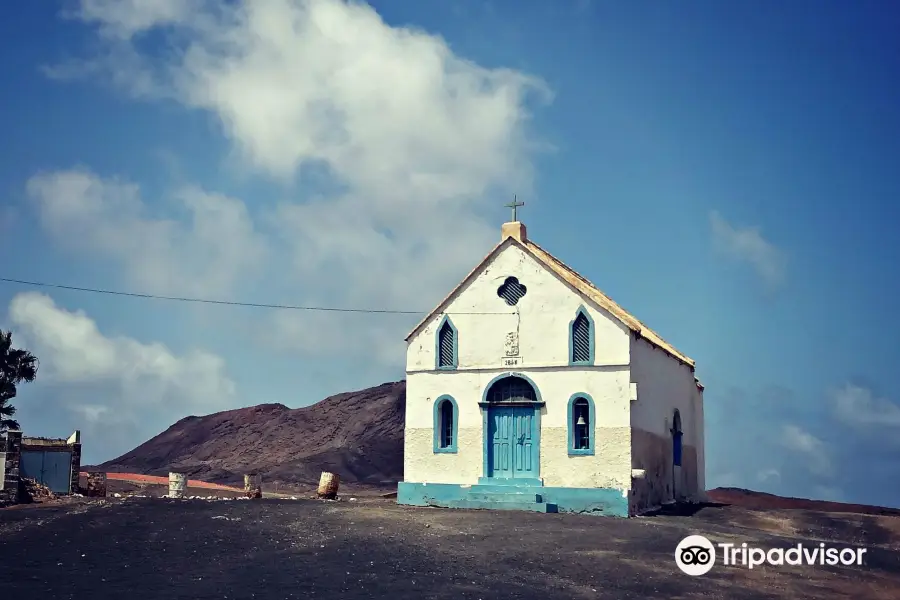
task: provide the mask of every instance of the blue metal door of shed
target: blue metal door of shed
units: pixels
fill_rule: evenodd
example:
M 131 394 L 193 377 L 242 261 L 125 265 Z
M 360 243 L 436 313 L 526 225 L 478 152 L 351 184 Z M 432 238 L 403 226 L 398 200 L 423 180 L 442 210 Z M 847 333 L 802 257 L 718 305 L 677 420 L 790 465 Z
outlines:
M 71 451 L 21 451 L 20 476 L 32 479 L 49 488 L 52 492 L 65 494 L 70 493 L 71 477 Z
M 498 479 L 533 478 L 537 476 L 537 463 L 536 456 L 537 450 L 535 426 L 534 408 L 529 406 L 490 406 L 488 415 L 490 448 L 491 455 L 488 462 L 490 469 L 489 477 Z

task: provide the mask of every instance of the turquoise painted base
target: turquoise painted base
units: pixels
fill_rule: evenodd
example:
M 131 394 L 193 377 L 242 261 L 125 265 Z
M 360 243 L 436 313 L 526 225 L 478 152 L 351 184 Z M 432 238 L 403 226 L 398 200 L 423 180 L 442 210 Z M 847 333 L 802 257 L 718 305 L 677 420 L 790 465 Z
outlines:
M 410 482 L 399 482 L 397 502 L 404 505 L 455 508 L 471 508 L 505 510 L 524 510 L 554 513 L 578 513 L 619 517 L 628 517 L 628 500 L 620 490 L 605 488 L 581 488 L 547 487 L 540 485 L 511 485 L 507 482 L 480 483 L 476 485 L 414 483 Z
M 511 479 L 494 478 L 480 477 L 478 480 L 479 485 L 503 486 L 528 487 L 543 486 L 543 480 L 538 478 L 519 478 Z

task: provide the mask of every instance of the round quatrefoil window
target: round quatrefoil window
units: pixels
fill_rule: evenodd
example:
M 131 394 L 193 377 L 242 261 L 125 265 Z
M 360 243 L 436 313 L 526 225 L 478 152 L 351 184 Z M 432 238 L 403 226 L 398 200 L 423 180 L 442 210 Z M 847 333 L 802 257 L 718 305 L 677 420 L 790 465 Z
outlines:
M 519 282 L 517 278 L 513 277 L 508 277 L 500 287 L 498 288 L 497 293 L 499 297 L 503 298 L 508 305 L 512 306 L 516 305 L 521 298 L 525 296 L 527 288 Z

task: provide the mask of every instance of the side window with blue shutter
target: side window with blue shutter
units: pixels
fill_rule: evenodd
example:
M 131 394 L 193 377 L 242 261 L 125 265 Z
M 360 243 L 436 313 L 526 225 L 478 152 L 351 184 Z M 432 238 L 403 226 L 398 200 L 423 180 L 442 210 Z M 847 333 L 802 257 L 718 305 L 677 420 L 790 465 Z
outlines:
M 436 341 L 436 369 L 455 369 L 458 365 L 458 332 L 446 315 L 441 322 L 437 330 Z
M 435 401 L 434 408 L 434 421 L 433 425 L 434 433 L 434 453 L 457 453 L 458 421 L 458 408 L 454 399 L 448 395 L 442 395 Z
M 593 364 L 594 360 L 594 343 L 595 339 L 594 330 L 594 324 L 584 307 L 580 307 L 576 313 L 574 320 L 570 323 L 569 338 L 569 363 L 572 365 L 586 365 Z
M 681 466 L 682 462 L 682 441 L 683 435 L 681 419 L 679 410 L 675 409 L 673 417 L 673 424 L 671 429 L 673 449 L 673 466 Z

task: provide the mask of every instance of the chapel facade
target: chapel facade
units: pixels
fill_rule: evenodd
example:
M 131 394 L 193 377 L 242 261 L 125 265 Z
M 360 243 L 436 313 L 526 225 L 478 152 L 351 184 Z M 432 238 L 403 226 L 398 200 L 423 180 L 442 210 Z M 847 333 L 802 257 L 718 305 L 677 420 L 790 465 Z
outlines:
M 503 224 L 500 244 L 407 336 L 407 389 L 404 446 L 404 480 L 398 486 L 398 502 L 408 505 L 531 510 L 542 512 L 578 512 L 625 517 L 636 515 L 672 501 L 701 501 L 705 498 L 703 388 L 694 375 L 694 361 L 679 352 L 581 276 L 527 238 L 525 225 L 516 220 Z

